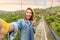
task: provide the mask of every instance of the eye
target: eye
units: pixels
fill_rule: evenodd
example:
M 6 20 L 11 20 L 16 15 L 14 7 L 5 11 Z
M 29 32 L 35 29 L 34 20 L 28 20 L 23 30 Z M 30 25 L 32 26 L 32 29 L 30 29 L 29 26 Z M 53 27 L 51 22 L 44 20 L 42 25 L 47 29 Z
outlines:
M 31 11 L 30 14 L 32 14 Z
M 26 13 L 28 13 L 27 11 Z

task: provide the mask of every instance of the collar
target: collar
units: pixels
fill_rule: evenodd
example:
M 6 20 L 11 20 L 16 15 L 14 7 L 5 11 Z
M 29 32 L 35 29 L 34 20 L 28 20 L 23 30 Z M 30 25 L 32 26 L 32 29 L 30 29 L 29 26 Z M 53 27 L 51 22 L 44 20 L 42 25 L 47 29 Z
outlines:
M 28 22 L 24 17 L 25 22 L 28 23 Z M 30 19 L 30 23 L 32 23 L 32 21 Z

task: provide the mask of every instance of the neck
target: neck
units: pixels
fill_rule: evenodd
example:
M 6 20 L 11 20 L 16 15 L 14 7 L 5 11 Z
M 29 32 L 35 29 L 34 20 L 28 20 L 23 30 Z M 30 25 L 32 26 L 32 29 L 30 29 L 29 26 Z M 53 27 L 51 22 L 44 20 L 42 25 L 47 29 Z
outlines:
M 29 24 L 30 24 L 30 20 L 28 20 L 26 19 L 28 23 Z
M 28 21 L 30 21 L 30 19 L 25 19 Z
M 29 22 L 31 20 L 26 20 Z

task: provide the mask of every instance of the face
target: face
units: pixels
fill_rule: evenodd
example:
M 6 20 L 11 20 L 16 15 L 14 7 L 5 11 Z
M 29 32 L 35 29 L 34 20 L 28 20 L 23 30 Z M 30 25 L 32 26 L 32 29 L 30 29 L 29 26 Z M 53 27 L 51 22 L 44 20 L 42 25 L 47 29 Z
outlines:
M 31 10 L 27 10 L 26 13 L 26 19 L 29 20 L 30 20 L 30 19 L 32 15 L 32 14 Z

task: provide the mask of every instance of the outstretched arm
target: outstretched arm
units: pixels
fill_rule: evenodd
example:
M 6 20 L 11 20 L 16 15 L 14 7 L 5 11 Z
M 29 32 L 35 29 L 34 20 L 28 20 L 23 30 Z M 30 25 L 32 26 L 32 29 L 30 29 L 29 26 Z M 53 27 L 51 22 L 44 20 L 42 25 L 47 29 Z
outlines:
M 3 39 L 5 36 L 4 35 L 6 35 L 7 33 L 9 33 L 8 38 L 9 40 L 14 39 L 17 34 L 18 31 L 18 27 L 21 29 L 21 27 L 22 25 L 21 25 L 22 19 L 21 20 L 18 20 L 18 22 L 7 23 L 3 20 L 4 21 L 2 25 L 2 22 L 0 22 L 1 26 L 0 26 L 1 28 L 4 28 L 5 31 L 0 30 L 1 33 L 3 33 L 4 32 L 4 35 L 1 36 L 4 36 Z M 4 26 L 3 25 L 4 24 Z M 0 21 L 1 21 L 1 20 Z M 2 32 L 1 31 L 2 31 Z M 1 35 L 1 34 L 0 35 Z
M 7 24 L 9 25 L 9 31 L 7 32 L 12 32 L 14 29 L 14 24 L 11 23 Z
M 0 20 L 0 40 L 3 40 L 6 34 L 13 31 L 14 29 L 14 25 L 12 23 L 8 23 L 1 19 Z

